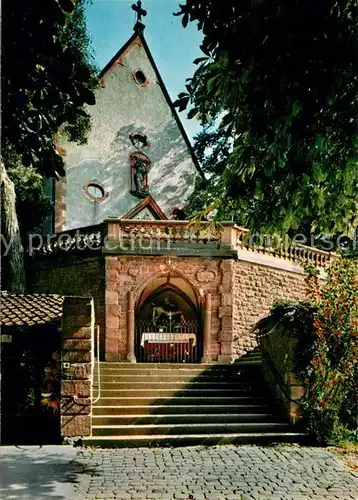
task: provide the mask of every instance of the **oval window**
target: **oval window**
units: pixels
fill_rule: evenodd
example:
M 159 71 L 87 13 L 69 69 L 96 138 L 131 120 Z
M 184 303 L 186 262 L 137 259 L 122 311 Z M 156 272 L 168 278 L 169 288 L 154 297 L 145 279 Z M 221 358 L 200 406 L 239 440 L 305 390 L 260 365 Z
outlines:
M 107 197 L 107 193 L 106 193 L 104 188 L 100 183 L 96 182 L 91 182 L 84 186 L 84 191 L 87 196 L 93 201 L 98 201 L 96 202 L 102 201 Z
M 148 83 L 146 76 L 142 70 L 138 69 L 134 71 L 133 75 L 136 83 L 140 86 L 146 86 Z

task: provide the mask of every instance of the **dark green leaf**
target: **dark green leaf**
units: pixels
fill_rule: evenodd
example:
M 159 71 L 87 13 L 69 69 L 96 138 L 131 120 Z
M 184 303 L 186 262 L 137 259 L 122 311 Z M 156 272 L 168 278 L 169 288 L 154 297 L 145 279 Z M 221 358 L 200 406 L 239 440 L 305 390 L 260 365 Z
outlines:
M 198 109 L 196 108 L 191 109 L 188 113 L 187 118 L 190 119 L 194 117 L 198 114 Z
M 69 13 L 73 12 L 74 8 L 74 5 L 72 1 L 70 0 L 58 0 L 60 6 L 64 11 Z
M 182 19 L 182 24 L 184 28 L 186 27 L 189 21 L 189 15 L 186 13 L 185 13 Z
M 196 65 L 204 61 L 207 61 L 208 59 L 208 57 L 198 57 L 200 58 L 196 58 L 193 62 L 193 64 L 197 64 Z

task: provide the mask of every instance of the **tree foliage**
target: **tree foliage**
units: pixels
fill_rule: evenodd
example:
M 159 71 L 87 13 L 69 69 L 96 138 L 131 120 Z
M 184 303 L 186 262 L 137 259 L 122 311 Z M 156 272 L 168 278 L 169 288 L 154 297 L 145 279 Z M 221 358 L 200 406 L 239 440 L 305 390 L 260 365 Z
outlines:
M 94 89 L 97 85 L 96 71 L 89 52 L 89 42 L 84 19 L 84 5 L 86 0 L 20 0 L 16 1 L 4 0 L 2 7 L 2 59 L 1 90 L 2 120 L 1 124 L 2 144 L 1 185 L 3 198 L 1 228 L 2 232 L 2 255 L 7 254 L 2 262 L 6 280 L 1 284 L 13 291 L 24 291 L 24 261 L 20 236 L 38 225 L 52 206 L 43 189 L 42 178 L 64 175 L 63 159 L 57 149 L 58 133 L 65 133 L 71 141 L 85 142 L 91 119 L 85 107 L 95 103 Z
M 175 104 L 181 111 L 190 106 L 189 117 L 198 117 L 207 128 L 196 138 L 196 145 L 208 182 L 202 186 L 202 205 L 210 204 L 218 210 L 218 217 L 231 217 L 253 229 L 282 230 L 296 229 L 307 220 L 313 231 L 349 232 L 357 221 L 358 166 L 356 153 L 357 141 L 357 70 L 356 5 L 352 0 L 331 0 L 288 2 L 253 0 L 245 2 L 206 0 L 187 0 L 176 15 L 181 15 L 184 27 L 189 21 L 196 22 L 203 33 L 202 49 L 204 56 L 194 61 L 198 67 L 193 77 L 187 80 L 186 92 L 182 92 Z M 201 195 L 196 193 L 194 201 L 197 206 Z
M 2 96 L 2 153 L 6 163 L 8 157 L 18 156 L 24 167 L 33 166 L 41 175 L 52 176 L 56 173 L 64 174 L 62 158 L 56 149 L 56 135 L 62 126 L 72 139 L 83 143 L 89 125 L 89 116 L 84 106 L 95 102 L 93 90 L 96 85 L 96 72 L 88 56 L 88 38 L 85 31 L 83 16 L 83 1 L 73 4 L 71 0 L 20 0 L 16 2 L 5 0 L 2 7 Z
M 16 211 L 19 223 L 21 239 L 24 242 L 31 231 L 41 231 L 40 225 L 46 217 L 50 214 L 53 209 L 53 203 L 50 196 L 45 192 L 43 178 L 33 167 L 25 167 L 18 165 L 17 167 L 11 166 L 8 170 L 9 177 L 14 183 L 16 194 Z

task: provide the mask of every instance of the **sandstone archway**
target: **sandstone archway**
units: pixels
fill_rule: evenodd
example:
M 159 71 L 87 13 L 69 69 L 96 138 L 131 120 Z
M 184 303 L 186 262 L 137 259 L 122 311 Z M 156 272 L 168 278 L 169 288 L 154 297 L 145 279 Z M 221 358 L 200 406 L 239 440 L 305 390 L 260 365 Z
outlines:
M 137 361 L 152 362 L 199 362 L 202 352 L 202 312 L 199 294 L 185 278 L 178 274 L 157 275 L 147 282 L 138 295 L 135 306 L 135 321 L 136 329 L 135 348 Z

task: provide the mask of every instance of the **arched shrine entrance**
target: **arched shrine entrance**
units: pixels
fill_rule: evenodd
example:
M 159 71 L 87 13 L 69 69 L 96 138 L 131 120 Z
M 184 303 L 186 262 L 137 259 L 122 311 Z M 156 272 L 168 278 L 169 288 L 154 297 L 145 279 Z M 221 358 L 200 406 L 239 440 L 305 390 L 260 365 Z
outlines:
M 135 355 L 137 362 L 170 363 L 195 363 L 200 362 L 203 352 L 203 344 L 202 311 L 200 301 L 197 293 L 189 282 L 180 276 L 167 275 L 154 278 L 143 289 L 137 301 L 135 311 Z

